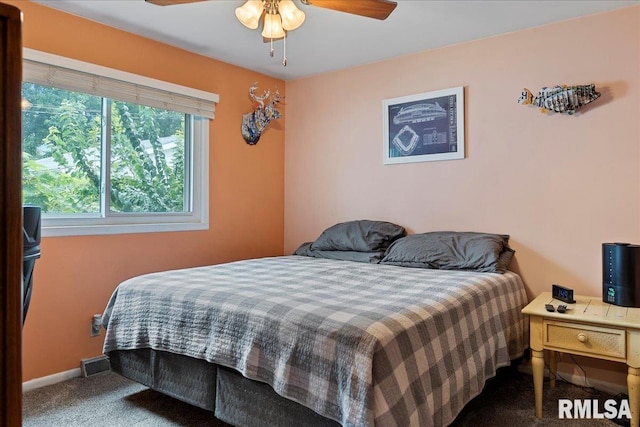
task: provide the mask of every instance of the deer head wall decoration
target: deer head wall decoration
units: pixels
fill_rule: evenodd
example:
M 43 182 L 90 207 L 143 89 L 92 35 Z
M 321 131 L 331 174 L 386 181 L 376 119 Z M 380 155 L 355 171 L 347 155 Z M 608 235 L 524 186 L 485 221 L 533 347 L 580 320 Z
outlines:
M 247 144 L 251 145 L 255 145 L 258 141 L 263 131 L 272 120 L 280 118 L 280 113 L 276 108 L 276 104 L 280 102 L 280 95 L 277 88 L 273 95 L 267 89 L 262 96 L 258 96 L 254 93 L 257 89 L 257 82 L 254 82 L 249 89 L 249 95 L 253 102 L 254 108 L 252 112 L 243 115 L 242 124 L 242 135 Z

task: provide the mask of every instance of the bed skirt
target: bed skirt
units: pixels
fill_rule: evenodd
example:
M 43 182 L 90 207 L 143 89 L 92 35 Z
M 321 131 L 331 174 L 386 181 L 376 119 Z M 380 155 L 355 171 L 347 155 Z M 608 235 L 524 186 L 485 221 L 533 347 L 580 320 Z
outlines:
M 111 370 L 127 378 L 147 386 L 162 393 L 198 407 L 211 411 L 215 410 L 217 366 L 203 360 L 150 349 L 142 349 L 108 352 Z
M 204 360 L 146 348 L 142 349 L 113 351 L 108 353 L 112 371 L 157 391 L 185 402 L 213 412 L 218 419 L 232 425 L 246 427 L 292 427 L 302 425 L 313 427 L 338 427 L 340 424 L 318 414 L 310 409 L 279 395 L 267 384 L 247 379 L 235 371 L 208 362 Z

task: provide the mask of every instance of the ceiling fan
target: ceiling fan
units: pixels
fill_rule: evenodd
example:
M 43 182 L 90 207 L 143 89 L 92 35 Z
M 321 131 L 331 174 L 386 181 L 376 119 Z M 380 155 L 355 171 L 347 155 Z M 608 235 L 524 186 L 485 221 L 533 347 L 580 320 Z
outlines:
M 329 9 L 381 20 L 385 20 L 397 6 L 397 2 L 389 0 L 300 0 L 304 4 Z M 191 3 L 208 0 L 145 0 L 148 2 L 156 5 L 163 6 Z M 271 3 L 271 1 L 267 0 L 262 3 Z
M 274 54 L 273 40 L 284 39 L 284 57 L 282 62 L 283 66 L 287 66 L 286 49 L 286 37 L 287 31 L 292 31 L 301 26 L 305 19 L 305 14 L 297 8 L 292 0 L 247 0 L 243 6 L 236 8 L 235 14 L 238 20 L 247 28 L 254 29 L 258 28 L 260 21 L 264 21 L 262 35 L 264 42 L 271 42 L 270 57 Z M 299 0 L 306 5 L 310 5 L 380 20 L 385 20 L 397 6 L 397 2 L 389 0 Z M 198 2 L 207 0 L 144 0 L 154 5 L 165 6 Z

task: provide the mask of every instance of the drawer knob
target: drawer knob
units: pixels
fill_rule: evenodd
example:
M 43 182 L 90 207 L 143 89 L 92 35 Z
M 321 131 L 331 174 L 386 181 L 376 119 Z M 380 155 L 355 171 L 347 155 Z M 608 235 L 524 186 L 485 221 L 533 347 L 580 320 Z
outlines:
M 577 337 L 580 342 L 584 343 L 588 341 L 588 336 L 582 332 L 578 334 Z

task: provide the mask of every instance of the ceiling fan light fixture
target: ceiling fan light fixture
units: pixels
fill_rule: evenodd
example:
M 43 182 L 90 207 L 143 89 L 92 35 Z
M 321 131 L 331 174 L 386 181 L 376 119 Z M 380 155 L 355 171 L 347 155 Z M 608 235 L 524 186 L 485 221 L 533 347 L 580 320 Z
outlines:
M 264 8 L 262 0 L 248 0 L 245 4 L 235 9 L 235 14 L 237 18 L 242 24 L 248 28 L 253 29 L 257 29 L 259 24 L 259 20 L 263 12 Z
M 286 34 L 283 28 L 282 22 L 279 14 L 275 14 L 267 13 L 264 18 L 264 22 L 262 34 L 263 37 L 269 39 L 275 39 L 284 38 Z
M 278 10 L 282 20 L 282 27 L 287 31 L 291 31 L 296 29 L 300 27 L 305 19 L 305 13 L 296 7 L 292 0 L 280 0 L 278 6 Z
M 235 9 L 235 14 L 238 20 L 246 27 L 253 30 L 259 28 L 261 19 L 263 23 L 262 37 L 270 42 L 270 56 L 273 57 L 274 49 L 274 40 L 283 39 L 284 54 L 283 65 L 287 66 L 286 51 L 286 40 L 287 32 L 298 28 L 305 22 L 305 13 L 296 6 L 293 0 L 246 0 L 243 5 Z M 303 4 L 317 6 L 332 10 L 383 20 L 387 18 L 397 5 L 397 1 L 387 0 L 298 0 Z M 146 2 L 161 6 L 175 4 L 193 3 L 205 0 L 145 0 Z

